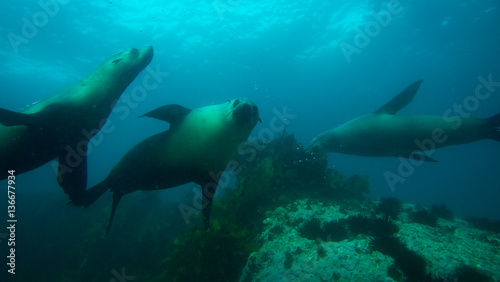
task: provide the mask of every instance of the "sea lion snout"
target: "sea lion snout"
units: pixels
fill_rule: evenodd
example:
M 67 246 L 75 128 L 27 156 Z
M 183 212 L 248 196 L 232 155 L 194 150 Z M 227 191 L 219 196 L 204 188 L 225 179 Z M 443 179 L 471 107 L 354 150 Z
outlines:
M 240 99 L 235 99 L 232 105 L 232 110 L 233 118 L 237 123 L 242 124 L 248 124 L 255 125 L 259 119 L 259 114 L 257 106 L 251 101 L 243 98 L 238 98 Z
M 139 56 L 142 57 L 143 61 L 147 63 L 148 64 L 150 63 L 153 57 L 154 52 L 152 46 L 146 46 L 138 49 L 136 48 L 132 48 L 130 51 L 131 54 L 135 56 Z
M 324 154 L 323 150 L 322 150 L 321 146 L 315 143 L 311 143 L 305 148 L 305 152 L 308 153 L 316 155 L 323 154 Z
M 103 64 L 109 69 L 108 72 L 113 72 L 112 77 L 120 77 L 127 81 L 131 79 L 136 77 L 152 60 L 154 53 L 152 45 L 139 48 L 132 48 L 121 52 L 114 55 L 109 59 L 107 64 Z

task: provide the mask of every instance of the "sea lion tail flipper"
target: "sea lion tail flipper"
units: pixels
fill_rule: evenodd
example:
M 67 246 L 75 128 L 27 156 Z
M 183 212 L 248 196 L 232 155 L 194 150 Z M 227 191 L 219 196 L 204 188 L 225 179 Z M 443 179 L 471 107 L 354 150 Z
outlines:
M 394 115 L 400 110 L 407 106 L 413 99 L 417 92 L 423 80 L 418 80 L 410 85 L 390 101 L 373 113 L 380 114 L 389 114 Z
M 37 118 L 37 114 L 28 114 L 17 112 L 12 111 L 5 109 L 0 108 L 0 123 L 5 126 L 9 126 L 24 125 L 28 126 L 34 123 Z
M 149 112 L 138 117 L 145 117 L 143 116 L 154 118 L 165 121 L 170 123 L 171 128 L 177 127 L 182 121 L 191 111 L 191 110 L 182 106 L 175 104 L 171 104 L 169 105 L 163 106 Z
M 491 139 L 496 141 L 499 142 L 500 142 L 500 131 L 498 131 L 494 132 L 491 136 Z
M 110 234 L 109 233 L 113 220 L 116 210 L 117 207 L 120 200 L 123 195 L 122 193 L 118 192 L 114 192 L 113 195 L 113 199 L 111 212 L 109 222 L 107 227 L 106 234 Z

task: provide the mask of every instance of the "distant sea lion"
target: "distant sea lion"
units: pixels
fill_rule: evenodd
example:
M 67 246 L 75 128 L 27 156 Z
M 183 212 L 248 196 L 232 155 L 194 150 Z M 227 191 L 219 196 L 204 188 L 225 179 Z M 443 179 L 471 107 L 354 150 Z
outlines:
M 447 116 L 437 116 L 419 115 L 399 116 L 395 114 L 411 102 L 423 80 L 419 80 L 409 86 L 389 102 L 373 113 L 364 115 L 350 121 L 338 127 L 322 133 L 313 139 L 307 149 L 314 152 L 327 153 L 335 152 L 354 155 L 376 157 L 401 157 L 427 161 L 435 161 L 426 154 L 421 153 L 425 151 L 432 151 L 437 148 L 452 145 L 456 145 L 474 142 L 484 139 L 491 139 L 500 142 L 500 114 L 484 119 L 457 116 L 453 117 Z
M 239 145 L 247 139 L 259 119 L 258 109 L 254 103 L 248 100 L 240 98 L 218 105 L 214 105 L 191 110 L 178 105 L 169 105 L 161 107 L 144 115 L 150 117 L 170 122 L 170 129 L 145 139 L 127 152 L 111 171 L 105 180 L 88 190 L 86 206 L 90 205 L 109 189 L 113 192 L 113 203 L 107 232 L 109 232 L 118 203 L 123 195 L 139 190 L 150 190 L 167 189 L 191 182 L 195 182 L 202 187 L 203 201 L 203 218 L 205 226 L 208 227 L 211 204 L 220 176 L 220 172 L 224 171 L 228 162 L 237 154 Z
M 116 54 L 111 57 L 85 78 L 50 97 L 34 104 L 22 112 L 15 112 L 0 108 L 0 174 L 0 180 L 8 177 L 7 170 L 15 170 L 16 175 L 32 170 L 56 158 L 59 160 L 58 177 L 58 183 L 70 197 L 75 205 L 82 205 L 86 187 L 87 175 L 87 156 L 88 141 L 99 131 L 106 121 L 114 105 L 123 92 L 136 77 L 150 62 L 153 56 L 153 48 L 149 46 L 138 49 L 133 48 Z M 78 162 L 70 155 L 69 151 L 81 153 Z

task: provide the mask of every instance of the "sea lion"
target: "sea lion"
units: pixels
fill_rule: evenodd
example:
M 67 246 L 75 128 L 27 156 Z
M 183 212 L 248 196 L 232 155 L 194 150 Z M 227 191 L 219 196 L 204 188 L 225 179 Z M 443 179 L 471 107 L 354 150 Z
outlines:
M 109 58 L 89 75 L 76 83 L 50 97 L 38 102 L 21 112 L 15 112 L 0 108 L 0 175 L 0 180 L 8 177 L 7 170 L 14 170 L 17 175 L 36 168 L 58 157 L 59 165 L 57 179 L 59 184 L 75 205 L 83 205 L 87 179 L 87 157 L 88 141 L 97 134 L 106 121 L 116 102 L 127 87 L 150 62 L 153 56 L 153 48 L 149 46 L 138 49 L 134 48 L 116 54 Z M 79 152 L 80 157 L 76 160 L 72 153 Z
M 228 162 L 234 158 L 238 151 L 238 147 L 245 142 L 259 119 L 258 109 L 254 103 L 246 99 L 240 98 L 222 104 L 209 106 L 191 110 L 179 105 L 170 105 L 164 106 L 143 115 L 165 121 L 170 122 L 170 129 L 145 139 L 129 150 L 113 168 L 105 180 L 91 188 L 87 192 L 87 207 L 101 196 L 107 190 L 113 191 L 113 202 L 107 232 L 109 232 L 118 203 L 123 195 L 139 190 L 151 190 L 166 189 L 193 182 L 202 186 L 203 202 L 203 219 L 206 228 L 208 226 L 211 204 L 221 174 L 225 169 Z
M 409 86 L 389 102 L 373 113 L 363 115 L 340 126 L 322 133 L 313 139 L 307 149 L 316 153 L 328 153 L 335 152 L 354 155 L 376 157 L 401 157 L 427 161 L 435 161 L 426 154 L 421 153 L 425 151 L 433 151 L 437 148 L 452 145 L 456 145 L 474 142 L 484 139 L 491 139 L 500 142 L 500 113 L 487 119 L 457 116 L 450 117 L 446 115 L 442 116 L 417 115 L 399 116 L 395 114 L 411 102 L 423 80 L 419 80 Z

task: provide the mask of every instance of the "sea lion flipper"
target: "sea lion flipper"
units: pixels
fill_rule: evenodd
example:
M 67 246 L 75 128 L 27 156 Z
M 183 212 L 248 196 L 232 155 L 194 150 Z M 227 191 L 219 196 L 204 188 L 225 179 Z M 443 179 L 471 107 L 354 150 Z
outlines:
M 122 193 L 114 191 L 113 196 L 112 208 L 108 225 L 106 232 L 108 234 L 110 230 L 117 207 L 120 200 L 123 195 Z
M 54 103 L 47 106 L 38 112 L 34 113 L 28 113 L 16 112 L 5 109 L 0 108 L 0 124 L 7 126 L 16 126 L 20 125 L 40 127 L 44 127 L 51 126 L 50 121 L 53 120 L 54 116 L 58 117 L 62 115 L 66 114 L 64 107 L 61 103 Z
M 498 142 L 500 142 L 500 113 L 486 119 L 486 125 L 485 130 L 486 130 L 491 133 L 489 133 L 489 138 Z
M 201 181 L 198 183 L 201 187 L 203 196 L 202 201 L 203 210 L 202 208 L 203 221 L 205 229 L 209 229 L 210 216 L 212 203 L 218 184 L 219 178 L 215 179 L 210 178 L 205 181 Z
M 182 106 L 175 104 L 171 104 L 169 105 L 163 106 L 156 109 L 145 114 L 140 116 L 141 117 L 147 116 L 148 117 L 154 118 L 165 121 L 170 123 L 171 128 L 177 127 L 182 121 L 191 111 L 191 110 Z
M 382 113 L 394 115 L 400 110 L 407 106 L 412 100 L 416 94 L 423 80 L 418 80 L 410 85 L 390 101 L 373 113 L 380 114 L 384 114 Z
M 71 151 L 67 150 L 60 154 L 58 159 L 59 163 L 57 178 L 59 184 L 63 189 L 65 193 L 69 195 L 72 204 L 79 206 L 85 205 L 85 194 L 87 182 L 87 156 L 78 154 L 77 157 L 72 156 L 71 152 L 77 152 L 73 149 Z M 88 147 L 86 143 L 84 147 Z M 70 148 L 77 148 L 75 146 Z
M 106 182 L 107 181 L 102 181 L 102 182 L 96 185 L 89 189 L 85 192 L 85 204 L 84 202 L 85 207 L 87 207 L 94 203 L 97 199 L 101 197 L 109 188 L 109 187 Z
M 500 113 L 499 113 L 497 114 L 496 114 L 487 119 L 489 124 L 493 127 L 498 129 L 499 127 L 500 129 Z
M 5 126 L 27 125 L 28 126 L 34 123 L 37 118 L 37 114 L 28 114 L 17 112 L 12 111 L 5 109 L 0 108 L 0 123 Z

